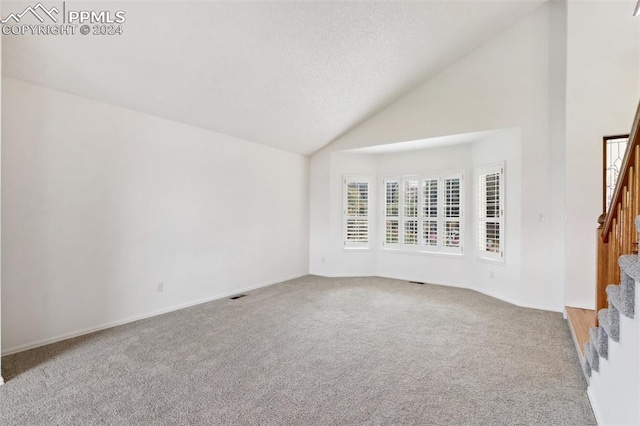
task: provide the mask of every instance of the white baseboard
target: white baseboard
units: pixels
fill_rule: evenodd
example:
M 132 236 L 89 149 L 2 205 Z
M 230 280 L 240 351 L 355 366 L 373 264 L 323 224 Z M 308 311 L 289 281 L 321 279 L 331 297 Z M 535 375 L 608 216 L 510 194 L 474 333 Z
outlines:
M 302 277 L 308 275 L 306 272 L 302 274 L 296 274 L 279 279 L 265 282 L 216 295 L 211 297 L 200 299 L 147 313 L 134 316 L 92 327 L 87 328 L 72 332 L 13 347 L 7 349 L 2 351 L 2 356 L 9 355 L 72 338 L 84 335 L 148 318 L 205 303 L 235 295 L 239 293 L 246 292 L 278 283 Z
M 595 306 L 593 305 L 586 305 L 574 304 L 566 305 L 566 306 L 569 307 L 577 308 L 587 310 L 595 310 Z
M 254 290 L 263 287 L 309 275 L 307 272 L 302 274 L 296 274 L 276 280 L 273 280 L 235 290 L 210 297 L 139 315 L 72 332 L 9 348 L 2 351 L 2 356 L 8 355 L 50 344 L 117 326 L 167 313 L 231 296 L 243 292 Z M 431 282 L 430 280 L 429 284 L 439 285 L 457 288 L 466 288 L 506 302 L 518 306 L 535 309 L 557 312 L 561 312 L 561 309 L 531 304 L 525 304 L 497 294 L 463 286 L 457 286 L 449 283 Z M 416 281 L 415 277 L 405 277 L 373 274 L 367 273 L 360 274 L 356 273 L 336 275 L 323 275 L 315 273 L 314 275 L 331 278 L 348 277 L 378 277 L 408 281 Z
M 398 280 L 412 282 L 423 282 L 415 277 L 409 277 L 396 275 L 378 274 L 374 276 L 377 276 L 383 278 L 393 279 Z M 424 283 L 448 287 L 457 288 L 468 288 L 461 285 L 457 285 L 449 283 L 438 282 L 429 280 Z
M 458 288 L 462 288 L 474 291 L 499 300 L 518 306 L 526 308 L 542 310 L 554 312 L 562 312 L 562 308 L 557 308 L 548 306 L 524 303 L 515 300 L 498 294 L 475 288 L 466 286 L 440 282 L 429 281 L 426 283 L 449 287 Z M 378 274 L 377 276 L 385 278 L 402 280 L 405 281 L 416 281 L 416 277 L 406 277 L 395 275 L 391 276 L 391 275 Z
M 602 425 L 603 424 L 600 417 L 599 410 L 594 398 L 593 397 L 591 392 L 591 388 L 587 388 L 587 395 L 594 414 L 594 416 L 598 425 Z
M 315 272 L 317 273 L 311 273 L 308 275 L 313 275 L 321 277 L 329 278 L 354 277 L 373 277 L 377 276 L 375 274 L 367 273 L 358 273 L 336 274 L 322 274 Z
M 540 305 L 527 303 L 523 303 L 514 299 L 500 295 L 496 293 L 474 288 L 468 288 L 480 293 L 503 301 L 514 305 L 526 308 L 548 311 L 562 313 L 564 308 L 558 308 L 545 305 Z

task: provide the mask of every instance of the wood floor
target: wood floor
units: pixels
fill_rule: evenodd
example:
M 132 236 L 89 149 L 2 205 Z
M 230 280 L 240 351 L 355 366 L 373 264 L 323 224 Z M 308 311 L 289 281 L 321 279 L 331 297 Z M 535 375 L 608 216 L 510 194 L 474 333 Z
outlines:
M 571 307 L 566 307 L 566 310 L 569 322 L 581 356 L 584 357 L 584 343 L 589 342 L 589 336 L 588 331 L 590 327 L 596 327 L 596 315 L 594 310 L 590 310 Z

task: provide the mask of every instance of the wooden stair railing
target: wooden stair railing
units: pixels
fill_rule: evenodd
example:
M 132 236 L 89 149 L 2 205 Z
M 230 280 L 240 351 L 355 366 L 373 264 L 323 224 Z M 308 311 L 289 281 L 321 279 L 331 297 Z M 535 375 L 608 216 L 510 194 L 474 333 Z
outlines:
M 599 310 L 608 307 L 606 287 L 611 284 L 616 284 L 620 282 L 620 272 L 618 264 L 618 259 L 621 255 L 630 254 L 637 251 L 638 241 L 638 235 L 634 223 L 636 216 L 640 215 L 640 136 L 639 132 L 640 116 L 640 106 L 639 104 L 633 123 L 617 183 L 614 191 L 609 210 L 598 218 L 599 226 L 597 233 L 597 278 L 596 301 L 596 321 Z

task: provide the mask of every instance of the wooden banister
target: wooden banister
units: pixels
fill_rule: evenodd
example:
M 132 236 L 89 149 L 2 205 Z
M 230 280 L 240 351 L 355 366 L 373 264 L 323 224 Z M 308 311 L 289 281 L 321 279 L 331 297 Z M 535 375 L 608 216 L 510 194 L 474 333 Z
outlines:
M 611 284 L 618 284 L 620 280 L 620 272 L 617 259 L 622 255 L 637 252 L 638 242 L 638 234 L 635 227 L 635 219 L 640 213 L 640 104 L 636 113 L 613 195 L 609 209 L 598 219 L 599 227 L 597 233 L 597 278 L 596 301 L 596 312 L 608 306 L 606 287 Z

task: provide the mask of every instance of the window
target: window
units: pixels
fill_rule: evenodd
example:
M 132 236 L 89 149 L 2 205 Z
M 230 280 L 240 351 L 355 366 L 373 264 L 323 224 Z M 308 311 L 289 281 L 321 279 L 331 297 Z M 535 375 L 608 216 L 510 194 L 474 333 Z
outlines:
M 479 229 L 478 241 L 479 257 L 484 259 L 502 262 L 504 261 L 504 189 L 504 165 L 497 165 L 481 169 L 479 175 L 479 209 L 478 213 Z
M 416 246 L 418 245 L 418 208 L 419 180 L 404 180 L 403 183 L 403 225 L 403 242 L 405 245 Z
M 400 184 L 398 180 L 387 180 L 385 183 L 385 192 L 386 196 L 385 207 L 385 241 L 389 244 L 399 244 L 399 186 Z
M 369 248 L 370 235 L 369 234 L 369 209 L 370 187 L 370 179 L 366 178 L 352 177 L 346 177 L 344 180 L 344 244 L 345 248 Z
M 463 248 L 462 239 L 463 210 L 462 205 L 462 172 L 450 172 L 440 174 L 420 177 L 416 176 L 408 176 L 400 178 L 386 178 L 383 182 L 385 195 L 384 218 L 385 235 L 384 248 L 391 249 L 425 252 L 461 253 Z
M 423 228 L 422 241 L 424 246 L 429 247 L 437 247 L 438 239 L 438 179 L 427 179 L 422 181 L 423 195 Z
M 461 211 L 460 204 L 461 206 L 460 191 L 461 179 L 457 177 L 453 178 L 444 178 L 444 237 L 443 242 L 445 247 L 450 248 L 455 248 L 460 246 Z

